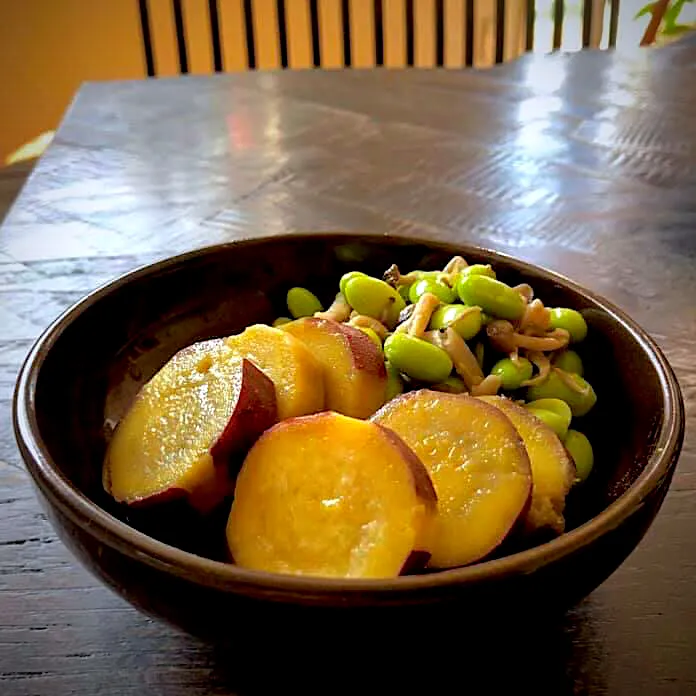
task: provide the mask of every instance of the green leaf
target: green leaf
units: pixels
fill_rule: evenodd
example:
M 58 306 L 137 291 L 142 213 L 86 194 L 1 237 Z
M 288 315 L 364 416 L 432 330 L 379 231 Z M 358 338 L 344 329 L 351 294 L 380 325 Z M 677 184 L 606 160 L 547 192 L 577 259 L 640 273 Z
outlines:
M 656 2 L 651 2 L 646 5 L 638 11 L 638 12 L 634 17 L 634 19 L 638 19 L 646 15 L 651 14 L 655 11 Z
M 690 31 L 694 29 L 694 25 L 675 24 L 670 26 L 663 29 L 661 33 L 666 36 L 671 36 L 681 34 Z
M 673 5 L 672 4 L 666 12 L 664 20 L 665 27 L 671 27 L 677 25 L 680 16 L 685 4 L 693 4 L 695 0 L 676 0 Z

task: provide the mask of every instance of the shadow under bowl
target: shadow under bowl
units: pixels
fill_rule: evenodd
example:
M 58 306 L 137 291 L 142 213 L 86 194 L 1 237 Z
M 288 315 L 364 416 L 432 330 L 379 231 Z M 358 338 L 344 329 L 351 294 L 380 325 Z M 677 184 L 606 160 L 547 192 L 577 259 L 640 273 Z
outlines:
M 608 301 L 553 273 L 502 254 L 466 245 L 455 246 L 395 237 L 315 234 L 253 240 L 212 247 L 175 257 L 123 276 L 88 296 L 60 317 L 37 341 L 22 368 L 15 396 L 14 414 L 16 438 L 39 495 L 60 537 L 85 566 L 137 607 L 193 633 L 212 638 L 288 635 L 291 626 L 315 627 L 322 641 L 370 625 L 399 632 L 420 622 L 449 621 L 459 612 L 469 622 L 532 613 L 562 611 L 592 591 L 621 564 L 647 531 L 666 494 L 683 440 L 684 408 L 677 381 L 662 352 L 641 328 Z M 236 333 L 251 323 L 268 322 L 285 312 L 285 292 L 293 285 L 311 287 L 326 303 L 333 299 L 340 276 L 351 269 L 379 275 L 393 262 L 404 269 L 441 267 L 454 254 L 461 254 L 471 263 L 492 263 L 503 282 L 528 282 L 548 306 L 569 306 L 584 312 L 590 334 L 581 348 L 587 376 L 598 394 L 598 406 L 576 426 L 590 436 L 596 455 L 595 470 L 587 483 L 570 494 L 567 511 L 568 532 L 536 547 L 464 568 L 385 580 L 343 580 L 286 576 L 250 571 L 224 562 L 224 513 L 203 522 L 181 507 L 157 514 L 124 509 L 103 492 L 100 468 L 109 434 L 139 389 L 175 352 L 194 341 Z

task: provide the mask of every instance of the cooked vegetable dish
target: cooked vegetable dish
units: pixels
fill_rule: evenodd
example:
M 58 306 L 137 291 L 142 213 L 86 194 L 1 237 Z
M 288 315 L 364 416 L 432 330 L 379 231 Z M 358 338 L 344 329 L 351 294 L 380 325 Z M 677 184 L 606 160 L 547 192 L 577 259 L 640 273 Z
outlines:
M 491 265 L 470 264 L 457 255 L 441 270 L 403 272 L 393 264 L 380 279 L 355 270 L 341 277 L 337 296 L 326 309 L 309 289 L 296 287 L 287 290 L 288 317 L 250 326 L 237 335 L 201 341 L 178 352 L 144 385 L 112 435 L 103 466 L 104 489 L 120 504 L 151 507 L 152 516 L 169 500 L 183 499 L 202 516 L 229 507 L 225 534 L 231 562 L 259 571 L 347 578 L 375 578 L 462 566 L 486 559 L 507 539 L 533 543 L 539 532 L 563 534 L 566 497 L 574 484 L 585 482 L 595 462 L 589 439 L 572 426 L 592 409 L 598 397 L 584 377 L 579 348 L 589 331 L 584 316 L 576 309 L 546 307 L 527 283 L 512 287 L 500 281 Z

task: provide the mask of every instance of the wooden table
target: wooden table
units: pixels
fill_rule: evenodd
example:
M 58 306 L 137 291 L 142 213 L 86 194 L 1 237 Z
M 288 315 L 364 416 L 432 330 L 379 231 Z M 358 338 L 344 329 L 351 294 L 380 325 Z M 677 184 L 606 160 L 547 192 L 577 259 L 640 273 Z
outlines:
M 491 656 L 492 669 L 461 662 L 439 673 L 437 636 L 413 636 L 424 643 L 424 665 L 417 669 L 394 662 L 386 671 L 407 676 L 397 688 L 408 692 L 425 675 L 428 693 L 472 686 L 472 680 L 485 679 L 488 694 L 505 681 L 536 693 L 695 694 L 696 682 L 696 274 L 696 43 L 691 41 L 628 60 L 605 52 L 527 58 L 493 71 L 376 71 L 255 73 L 201 78 L 84 85 L 52 146 L 34 172 L 0 233 L 0 692 L 5 696 L 37 694 L 205 694 L 254 693 L 262 689 L 238 683 L 233 659 L 221 651 L 146 619 L 80 568 L 59 542 L 36 501 L 13 440 L 10 419 L 14 375 L 33 340 L 57 314 L 96 286 L 142 264 L 201 245 L 245 237 L 321 229 L 354 230 L 472 241 L 513 253 L 566 274 L 617 302 L 656 336 L 680 376 L 691 427 L 667 502 L 646 539 L 616 574 L 545 635 L 520 626 L 519 652 Z M 307 665 L 279 676 L 287 685 L 305 693 L 318 684 L 328 694 L 352 683 L 354 693 L 367 693 L 359 661 L 329 682 L 315 680 L 318 673 L 309 656 Z M 273 673 L 275 665 L 266 663 L 259 675 Z

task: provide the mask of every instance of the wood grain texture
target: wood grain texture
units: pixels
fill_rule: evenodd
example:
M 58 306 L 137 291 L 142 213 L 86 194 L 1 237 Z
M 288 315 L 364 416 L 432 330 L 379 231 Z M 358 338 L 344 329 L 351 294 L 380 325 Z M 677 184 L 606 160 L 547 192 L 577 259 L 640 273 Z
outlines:
M 696 587 L 696 372 L 693 357 L 696 346 L 696 208 L 693 195 L 696 185 L 696 98 L 683 86 L 696 78 L 696 43 L 687 41 L 628 61 L 608 52 L 524 59 L 490 71 L 375 71 L 257 73 L 151 81 L 87 84 L 0 230 L 0 667 L 0 692 L 5 696 L 44 694 L 236 694 L 292 692 L 371 693 L 363 678 L 368 669 L 388 684 L 389 692 L 424 693 L 483 680 L 488 693 L 529 685 L 536 694 L 696 694 Z M 269 665 L 262 654 L 243 664 L 221 646 L 211 648 L 143 617 L 79 568 L 57 539 L 34 497 L 10 430 L 11 397 L 16 372 L 33 339 L 66 307 L 100 284 L 144 263 L 206 244 L 254 236 L 323 229 L 409 234 L 492 246 L 557 270 L 615 301 L 639 321 L 664 348 L 681 381 L 689 422 L 682 458 L 665 505 L 644 542 L 615 575 L 554 626 L 521 627 L 519 636 L 498 636 L 467 657 L 443 646 L 442 673 L 403 668 L 422 656 L 425 638 L 409 639 L 413 654 L 383 646 L 383 669 L 370 656 L 334 656 Z M 285 639 L 301 646 L 302 626 L 292 627 Z

